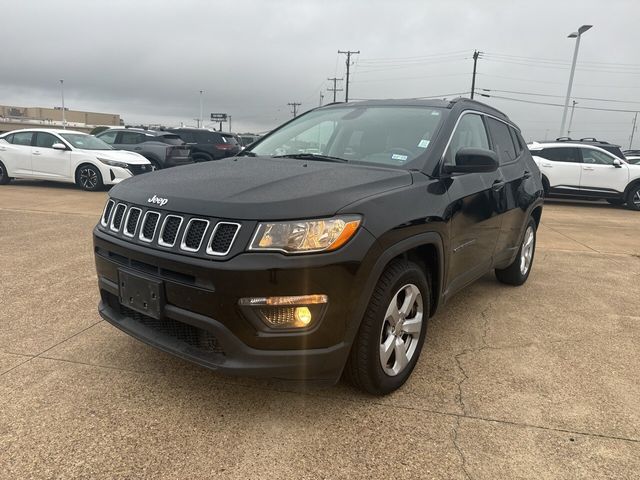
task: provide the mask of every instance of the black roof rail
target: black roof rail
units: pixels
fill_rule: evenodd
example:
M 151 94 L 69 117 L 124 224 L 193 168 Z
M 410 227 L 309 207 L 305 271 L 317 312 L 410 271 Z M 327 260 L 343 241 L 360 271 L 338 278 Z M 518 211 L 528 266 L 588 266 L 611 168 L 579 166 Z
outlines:
M 560 137 L 556 138 L 556 141 L 560 142 L 567 141 L 575 141 L 570 137 L 566 137 L 566 136 L 564 137 Z
M 580 141 L 586 141 L 597 142 L 600 140 L 598 140 L 594 137 L 583 137 L 585 138 L 581 138 Z M 602 143 L 607 143 L 609 142 L 600 141 Z

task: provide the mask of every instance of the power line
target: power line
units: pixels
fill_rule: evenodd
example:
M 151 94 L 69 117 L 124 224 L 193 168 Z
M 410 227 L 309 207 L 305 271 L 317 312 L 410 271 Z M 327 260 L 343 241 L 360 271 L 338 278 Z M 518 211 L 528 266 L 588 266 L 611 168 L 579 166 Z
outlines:
M 345 98 L 345 102 L 348 102 L 349 88 L 350 71 L 351 61 L 351 55 L 360 54 L 360 51 L 342 51 L 338 50 L 338 54 L 346 54 L 346 77 Z
M 471 92 L 468 91 L 464 92 L 460 92 L 443 94 L 427 96 L 417 97 L 411 97 L 410 99 L 414 100 L 429 99 L 436 99 L 440 98 L 445 99 L 451 97 L 456 97 L 468 95 Z M 352 100 L 364 101 L 369 100 L 375 100 L 370 98 L 353 98 Z
M 391 57 L 369 58 L 365 58 L 360 60 L 361 63 L 370 63 L 390 61 L 401 61 L 405 60 L 426 59 L 437 57 L 456 55 L 467 52 L 467 50 L 462 50 L 458 51 L 450 52 L 438 54 L 431 54 L 415 56 L 403 57 Z
M 524 60 L 527 61 L 527 60 L 539 62 L 556 63 L 568 65 L 570 64 L 566 60 L 558 59 L 552 59 L 536 57 L 532 57 L 517 55 L 513 55 L 490 52 L 484 53 L 490 56 Z M 629 67 L 636 68 L 640 68 L 640 64 L 635 64 L 616 62 L 581 61 L 577 65 L 595 65 Z
M 487 92 L 492 92 L 507 93 L 531 96 L 537 96 L 559 98 L 564 98 L 563 96 L 557 95 L 546 94 L 529 92 L 522 92 L 509 90 L 487 89 L 479 89 Z M 612 99 L 608 99 L 591 97 L 584 97 L 572 96 L 572 98 L 580 100 L 587 100 L 603 102 L 621 103 L 624 104 L 635 103 L 640 104 L 640 101 L 633 101 Z
M 524 103 L 542 105 L 561 107 L 564 108 L 564 104 L 560 104 L 545 102 L 540 102 L 534 101 L 501 96 L 485 94 L 479 94 L 484 97 L 493 98 Z M 633 113 L 637 110 L 617 109 L 603 108 L 593 107 L 575 107 L 575 108 L 584 110 L 605 111 L 616 112 Z

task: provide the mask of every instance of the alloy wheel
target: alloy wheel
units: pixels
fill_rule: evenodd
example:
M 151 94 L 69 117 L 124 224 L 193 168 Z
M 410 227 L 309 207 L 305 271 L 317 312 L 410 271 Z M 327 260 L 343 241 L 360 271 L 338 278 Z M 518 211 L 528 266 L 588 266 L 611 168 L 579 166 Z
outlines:
M 637 190 L 635 194 L 632 199 L 633 204 L 637 207 L 640 208 L 640 190 Z
M 531 265 L 532 260 L 533 256 L 534 242 L 534 231 L 532 226 L 529 226 L 526 231 L 521 249 L 520 264 L 520 271 L 522 275 L 526 275 Z
M 97 186 L 98 182 L 98 177 L 96 172 L 91 168 L 86 167 L 82 169 L 81 168 L 79 177 L 82 187 L 88 190 L 92 190 Z
M 422 328 L 424 310 L 422 296 L 418 287 L 413 284 L 407 284 L 401 288 L 394 294 L 386 311 L 380 336 L 379 355 L 381 365 L 385 373 L 390 376 L 395 376 L 404 371 L 415 355 Z

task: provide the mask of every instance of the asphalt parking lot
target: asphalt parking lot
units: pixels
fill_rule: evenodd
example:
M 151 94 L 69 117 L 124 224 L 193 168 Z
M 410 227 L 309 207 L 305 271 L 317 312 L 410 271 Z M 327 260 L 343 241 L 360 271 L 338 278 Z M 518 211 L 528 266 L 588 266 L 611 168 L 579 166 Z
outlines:
M 501 285 L 490 274 L 457 296 L 431 322 L 420 361 L 404 389 L 382 399 L 363 395 L 343 383 L 331 389 L 311 389 L 262 380 L 225 377 L 147 347 L 102 321 L 96 310 L 98 299 L 90 235 L 108 194 L 83 192 L 71 186 L 34 182 L 17 182 L 0 188 L 0 464 L 1 478 L 161 478 L 455 478 L 492 479 L 533 478 L 637 478 L 640 474 L 640 294 L 640 214 L 607 204 L 552 201 L 545 205 L 533 271 L 526 286 L 515 288 Z

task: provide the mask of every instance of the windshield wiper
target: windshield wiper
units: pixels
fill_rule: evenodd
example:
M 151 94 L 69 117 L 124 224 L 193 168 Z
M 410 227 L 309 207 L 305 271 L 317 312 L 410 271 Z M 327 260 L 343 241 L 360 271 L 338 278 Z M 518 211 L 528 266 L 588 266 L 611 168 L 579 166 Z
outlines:
M 239 157 L 244 156 L 253 157 L 257 156 L 256 154 L 251 151 L 242 150 L 238 155 L 235 155 Z
M 290 158 L 306 160 L 313 160 L 328 161 L 340 163 L 348 163 L 348 160 L 338 157 L 329 156 L 317 154 L 307 153 L 293 153 L 295 154 L 277 155 L 271 158 Z

